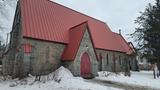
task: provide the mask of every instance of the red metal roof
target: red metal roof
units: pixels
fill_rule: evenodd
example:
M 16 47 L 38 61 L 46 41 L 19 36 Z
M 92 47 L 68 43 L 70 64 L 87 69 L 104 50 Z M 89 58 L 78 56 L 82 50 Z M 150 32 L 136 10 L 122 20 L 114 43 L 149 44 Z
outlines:
M 85 23 L 87 22 L 83 23 L 74 27 L 70 29 L 69 42 L 70 43 L 66 46 L 62 56 L 62 60 L 74 60 L 75 57 L 79 48 L 81 41 L 83 37 L 85 31 L 87 27 L 87 23 Z
M 20 0 L 21 13 L 22 17 L 22 22 L 23 36 L 26 37 L 38 39 L 43 40 L 56 42 L 68 44 L 70 42 L 69 39 L 70 28 L 75 26 L 85 21 L 89 22 L 88 23 L 88 25 L 95 48 L 124 52 L 126 52 L 122 46 L 117 41 L 115 37 L 107 25 L 103 22 L 83 14 L 63 6 L 56 3 L 52 2 L 48 0 Z
M 129 55 L 133 53 L 134 51 L 133 50 L 135 49 L 131 49 L 133 48 L 129 45 L 128 41 L 127 43 L 126 41 L 121 34 L 120 34 L 113 32 L 113 34 L 117 39 L 117 41 L 122 48 L 123 48 L 127 55 L 128 54 Z

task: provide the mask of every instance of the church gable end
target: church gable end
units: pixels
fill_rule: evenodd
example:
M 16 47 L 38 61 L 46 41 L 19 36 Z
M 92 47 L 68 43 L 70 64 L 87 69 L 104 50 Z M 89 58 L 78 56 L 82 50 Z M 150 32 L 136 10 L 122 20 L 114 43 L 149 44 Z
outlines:
M 82 69 L 81 64 L 82 55 L 85 53 L 87 53 L 89 56 L 91 64 L 90 66 L 92 75 L 95 76 L 97 75 L 98 67 L 98 62 L 96 56 L 96 52 L 95 54 L 93 43 L 92 45 L 92 40 L 90 36 L 89 30 L 86 28 L 85 32 L 82 39 L 80 43 L 80 45 L 78 49 L 78 53 L 77 51 L 76 56 L 74 60 L 75 61 L 69 62 L 65 62 L 65 63 L 64 65 L 70 69 L 72 73 L 76 76 L 81 76 L 81 67 Z

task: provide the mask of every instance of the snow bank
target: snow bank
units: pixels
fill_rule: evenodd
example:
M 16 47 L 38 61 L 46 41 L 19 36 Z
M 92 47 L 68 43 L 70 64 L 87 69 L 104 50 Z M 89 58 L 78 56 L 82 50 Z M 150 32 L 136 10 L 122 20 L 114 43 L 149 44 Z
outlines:
M 100 77 L 104 77 L 115 76 L 124 76 L 124 73 L 122 72 L 116 73 L 105 71 L 100 71 L 102 72 L 98 72 L 98 76 Z
M 47 75 L 41 76 L 41 80 L 39 81 L 44 82 L 46 82 L 52 80 L 57 81 L 55 82 L 60 82 L 62 80 L 69 78 L 73 78 L 73 76 L 71 72 L 67 69 L 62 66 L 55 71 Z M 34 78 L 36 77 L 31 77 Z
M 55 72 L 51 73 L 48 75 L 41 76 L 41 81 L 36 81 L 35 83 L 35 77 L 31 75 L 29 77 L 22 80 L 15 79 L 13 80 L 2 81 L 2 83 L 0 80 L 0 90 L 122 90 L 124 89 L 112 88 L 114 87 L 109 87 L 102 85 L 89 82 L 88 82 L 84 79 L 80 77 L 74 77 L 71 72 L 67 69 L 63 67 L 58 68 Z
M 61 66 L 60 68 L 56 70 L 53 74 L 54 76 L 54 80 L 59 82 L 60 81 L 63 79 L 66 79 L 73 78 L 73 76 L 71 72 L 67 69 Z
M 55 74 L 54 80 L 59 81 L 59 83 L 65 86 L 66 87 L 70 88 L 72 90 L 123 90 L 121 89 L 114 88 L 112 87 L 108 87 L 97 84 L 90 83 L 88 82 L 84 79 L 80 77 L 74 77 L 71 72 L 67 69 L 63 67 L 61 67 L 53 73 L 55 73 Z
M 6 81 L 10 81 L 12 82 L 8 85 L 11 87 L 14 87 L 20 85 L 31 85 L 39 83 L 45 83 L 51 81 L 58 82 L 58 83 L 63 80 L 67 80 L 66 81 L 69 79 L 74 78 L 74 77 L 71 72 L 67 69 L 61 66 L 60 68 L 59 68 L 55 71 L 47 75 L 44 75 L 40 77 L 40 81 L 35 81 L 35 76 L 29 75 L 30 76 L 21 80 L 17 79 L 12 80 L 11 77 L 9 80 L 8 77 Z M 2 81 L 1 77 L 0 76 L 0 81 Z

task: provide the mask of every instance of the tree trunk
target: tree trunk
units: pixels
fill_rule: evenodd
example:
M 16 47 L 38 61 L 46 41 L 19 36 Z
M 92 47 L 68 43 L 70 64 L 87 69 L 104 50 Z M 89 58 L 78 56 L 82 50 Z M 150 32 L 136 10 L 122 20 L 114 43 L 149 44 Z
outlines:
M 154 79 L 156 79 L 156 75 L 155 70 L 154 68 L 153 71 Z

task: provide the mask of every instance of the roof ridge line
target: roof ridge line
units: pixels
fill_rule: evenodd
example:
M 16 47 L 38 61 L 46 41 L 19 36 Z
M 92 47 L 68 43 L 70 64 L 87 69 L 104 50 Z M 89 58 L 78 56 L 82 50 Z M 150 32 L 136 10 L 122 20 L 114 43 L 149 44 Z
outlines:
M 130 45 L 129 44 L 121 34 L 119 34 L 122 38 L 129 48 L 128 52 L 130 49 L 132 49 Z
M 68 29 L 70 30 L 83 24 L 86 23 L 88 24 L 88 21 L 85 21 L 81 23 L 74 26 Z
M 123 37 L 122 35 L 116 32 L 112 32 L 114 31 L 111 32 L 117 36 L 120 36 L 125 43 L 126 45 L 127 42 Z M 120 44 L 123 48 L 123 49 L 127 50 L 125 48 L 122 44 Z M 127 53 L 126 51 L 124 52 Z M 116 39 L 117 39 L 117 38 L 116 37 Z M 127 45 L 128 45 L 128 44 L 127 43 Z
M 50 0 L 48 0 L 48 1 L 56 4 L 61 6 L 65 8 L 73 11 L 80 14 L 88 17 L 98 21 L 105 24 L 107 23 L 96 18 L 90 16 L 81 12 L 80 12 L 68 7 L 58 3 Z

